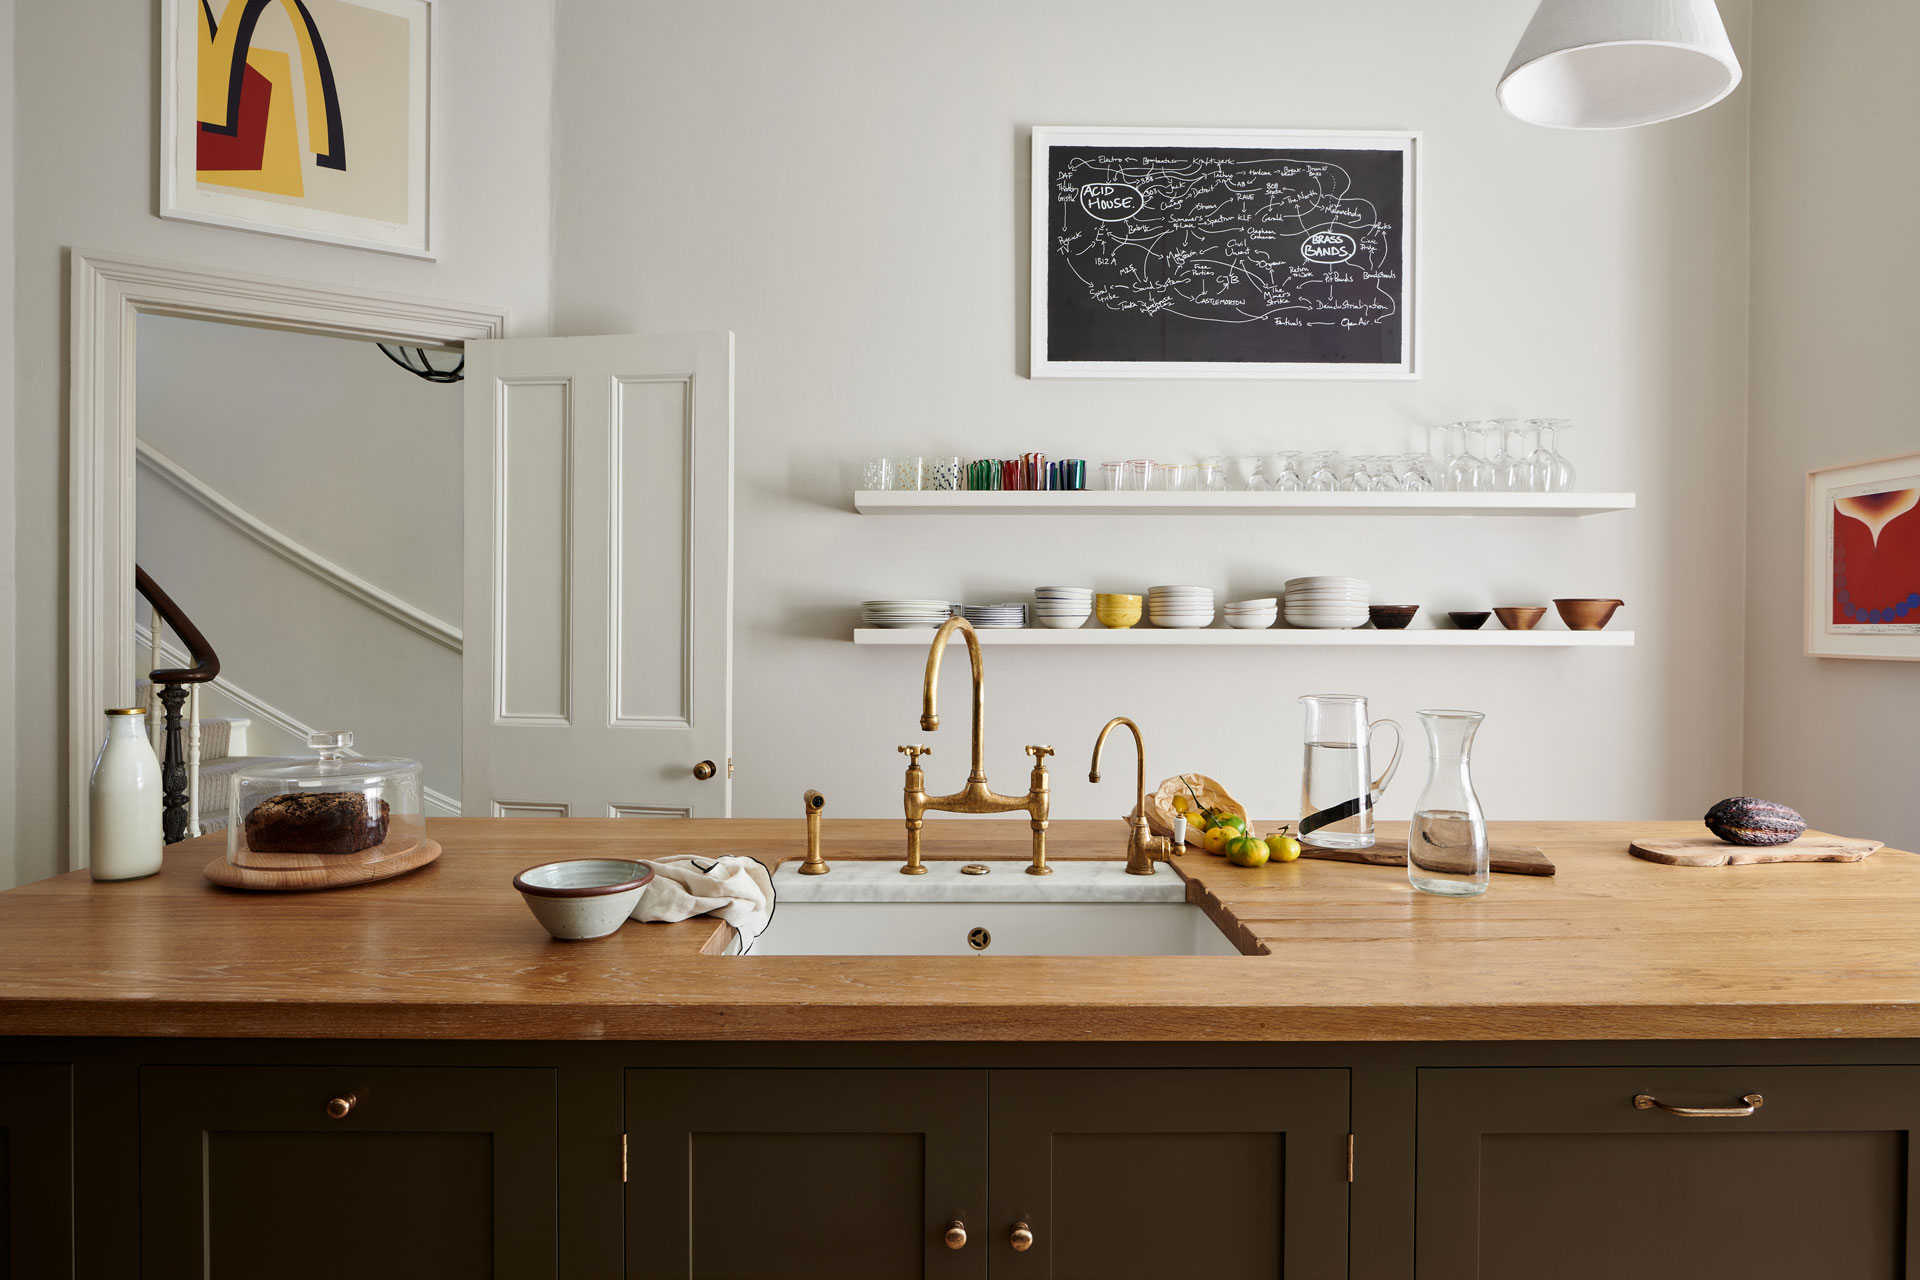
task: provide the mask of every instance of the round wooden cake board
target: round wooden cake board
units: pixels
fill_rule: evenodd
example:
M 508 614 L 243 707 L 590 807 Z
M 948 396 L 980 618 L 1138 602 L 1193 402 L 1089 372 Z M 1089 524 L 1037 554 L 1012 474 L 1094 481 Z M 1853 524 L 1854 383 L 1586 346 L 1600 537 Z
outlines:
M 401 875 L 433 862 L 441 854 L 441 845 L 423 837 L 412 850 L 374 862 L 346 863 L 332 866 L 267 869 L 237 866 L 229 863 L 223 855 L 209 862 L 203 872 L 206 878 L 217 885 L 234 889 L 284 891 L 304 891 L 321 890 L 372 882 Z
M 1709 836 L 1674 840 L 1634 840 L 1629 849 L 1634 856 L 1665 865 L 1703 867 L 1788 862 L 1857 862 L 1883 847 L 1883 842 L 1818 836 L 1800 838 L 1785 844 L 1770 846 L 1741 846 Z

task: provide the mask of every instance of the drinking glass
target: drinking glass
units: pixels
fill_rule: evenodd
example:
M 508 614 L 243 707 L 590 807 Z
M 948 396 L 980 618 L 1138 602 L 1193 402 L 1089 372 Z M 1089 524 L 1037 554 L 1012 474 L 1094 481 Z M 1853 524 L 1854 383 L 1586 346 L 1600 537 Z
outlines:
M 917 491 L 925 488 L 925 458 L 916 456 L 893 459 L 892 465 L 892 489 L 904 491 Z
M 1183 492 L 1192 490 L 1195 486 L 1194 481 L 1195 468 L 1192 464 L 1170 463 L 1160 463 L 1155 465 L 1153 477 L 1153 488 L 1160 491 L 1173 492 Z
M 1528 436 L 1537 434 L 1531 419 L 1507 419 L 1502 422 L 1506 461 L 1502 476 L 1502 489 L 1514 492 L 1527 492 L 1536 490 L 1536 482 L 1532 456 L 1534 451 Z
M 928 488 L 940 491 L 954 491 L 960 489 L 963 469 L 963 460 L 957 456 L 946 456 L 933 459 L 930 469 Z
M 1305 492 L 1335 492 L 1339 485 L 1339 478 L 1334 469 L 1334 463 L 1337 456 L 1334 451 L 1316 451 L 1306 455 L 1304 463 L 1305 473 Z
M 1366 455 L 1355 455 L 1345 460 L 1337 470 L 1339 477 L 1336 488 L 1343 492 L 1366 492 L 1372 487 L 1366 470 L 1369 459 Z
M 1430 466 L 1429 456 L 1424 454 L 1404 454 L 1393 459 L 1394 485 L 1398 491 L 1412 493 L 1433 491 L 1436 486 Z
M 1288 492 L 1299 492 L 1305 488 L 1305 479 L 1301 471 L 1301 454 L 1297 451 L 1278 451 L 1268 455 L 1263 463 L 1263 472 L 1273 491 Z
M 1128 460 L 1125 467 L 1123 488 L 1129 491 L 1140 492 L 1149 490 L 1155 464 L 1150 460 L 1137 460 Z
M 1101 464 L 1102 489 L 1109 491 L 1122 491 L 1125 487 L 1125 475 L 1128 463 L 1122 461 L 1109 461 Z
M 1476 421 L 1466 425 L 1467 453 L 1472 473 L 1472 480 L 1468 488 L 1476 492 L 1489 492 L 1496 490 L 1496 470 L 1492 459 L 1490 439 L 1497 429 L 1493 421 Z
M 1444 470 L 1445 490 L 1453 492 L 1470 492 L 1478 489 L 1478 463 L 1472 452 L 1471 443 L 1472 434 L 1479 424 L 1464 420 L 1450 424 L 1447 428 L 1447 456 Z
M 1574 425 L 1571 420 L 1562 418 L 1541 419 L 1541 425 L 1548 442 L 1545 447 L 1551 458 L 1547 473 L 1546 490 L 1556 492 L 1570 491 L 1574 488 L 1575 468 L 1562 449 L 1561 436 L 1572 429 Z
M 865 461 L 863 469 L 862 488 L 871 491 L 884 491 L 889 489 L 892 471 L 891 462 L 888 458 L 871 458 Z
M 1233 464 L 1233 475 L 1237 488 L 1248 491 L 1263 491 L 1271 489 L 1271 484 L 1263 474 L 1262 459 L 1257 456 L 1248 455 L 1238 457 Z
M 1512 491 L 1515 479 L 1512 456 L 1507 451 L 1507 439 L 1518 419 L 1502 418 L 1486 422 L 1483 437 L 1486 446 L 1483 458 L 1490 472 L 1488 487 L 1494 491 Z
M 1202 491 L 1224 491 L 1227 487 L 1227 459 L 1223 456 L 1212 456 L 1201 460 L 1197 466 L 1195 487 Z
M 1375 455 L 1366 459 L 1366 471 L 1369 491 L 1378 492 L 1398 491 L 1400 485 L 1396 458 L 1385 455 Z

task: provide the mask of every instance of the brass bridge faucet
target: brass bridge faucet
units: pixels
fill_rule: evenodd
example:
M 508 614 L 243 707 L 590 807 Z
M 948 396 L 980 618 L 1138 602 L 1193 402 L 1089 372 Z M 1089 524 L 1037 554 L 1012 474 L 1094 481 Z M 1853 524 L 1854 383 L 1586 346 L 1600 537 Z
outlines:
M 1124 725 L 1131 730 L 1136 742 L 1138 761 L 1136 804 L 1130 819 L 1130 832 L 1127 849 L 1126 870 L 1130 875 L 1156 875 L 1153 863 L 1154 856 L 1171 857 L 1175 852 L 1173 842 L 1169 838 L 1151 836 L 1145 813 L 1145 769 L 1144 742 L 1138 725 L 1128 717 L 1115 717 L 1104 726 L 1096 740 L 1088 780 L 1097 784 L 1100 780 L 1099 766 L 1103 747 L 1109 733 L 1118 725 Z
M 1027 875 L 1051 875 L 1046 862 L 1046 834 L 1050 802 L 1049 778 L 1044 758 L 1054 754 L 1053 747 L 1030 745 L 1024 751 L 1034 758 L 1029 791 L 1023 798 L 998 794 L 989 787 L 984 769 L 984 681 L 981 649 L 973 626 L 957 615 L 945 621 L 934 637 L 927 664 L 923 692 L 922 730 L 937 731 L 936 689 L 942 657 L 952 634 L 959 630 L 968 648 L 972 678 L 971 765 L 967 784 L 953 795 L 928 797 L 920 757 L 932 753 L 926 746 L 902 746 L 897 749 L 910 757 L 905 780 L 905 812 L 907 835 L 907 860 L 900 873 L 917 876 L 927 871 L 921 860 L 921 835 L 926 811 L 980 814 L 1025 811 L 1031 816 L 1032 859 Z

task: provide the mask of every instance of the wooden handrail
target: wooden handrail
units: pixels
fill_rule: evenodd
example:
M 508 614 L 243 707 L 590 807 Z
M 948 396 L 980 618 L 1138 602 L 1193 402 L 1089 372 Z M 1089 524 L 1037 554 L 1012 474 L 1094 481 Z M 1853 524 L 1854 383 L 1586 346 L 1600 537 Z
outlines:
M 135 566 L 135 589 L 148 601 L 154 612 L 173 632 L 186 647 L 195 665 L 186 668 L 154 670 L 149 677 L 155 686 L 206 683 L 215 679 L 221 670 L 218 656 L 200 631 L 165 591 L 158 587 L 144 570 Z

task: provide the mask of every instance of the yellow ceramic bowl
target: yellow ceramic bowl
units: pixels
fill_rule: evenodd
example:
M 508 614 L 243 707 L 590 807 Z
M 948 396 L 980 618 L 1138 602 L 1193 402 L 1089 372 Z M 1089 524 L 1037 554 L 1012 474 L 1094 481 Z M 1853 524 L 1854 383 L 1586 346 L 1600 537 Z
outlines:
M 1099 622 L 1108 628 L 1121 629 L 1129 628 L 1139 622 L 1142 616 L 1142 597 L 1138 595 L 1110 594 L 1098 594 L 1095 598 L 1095 614 Z

